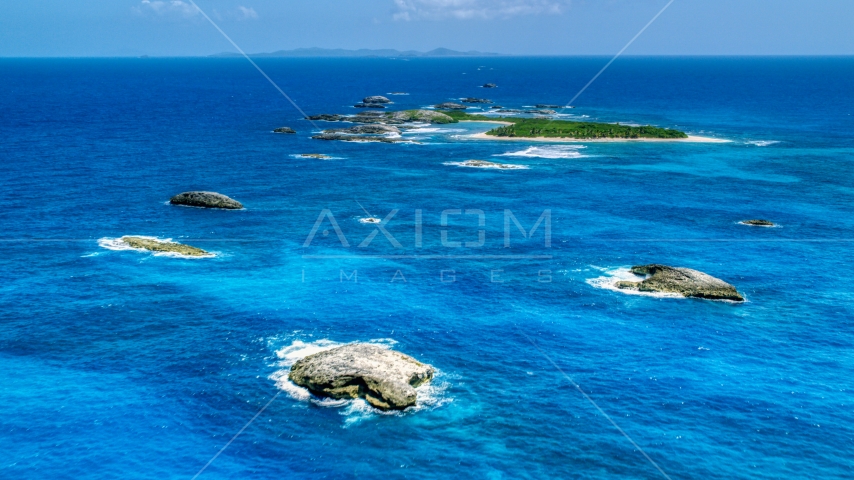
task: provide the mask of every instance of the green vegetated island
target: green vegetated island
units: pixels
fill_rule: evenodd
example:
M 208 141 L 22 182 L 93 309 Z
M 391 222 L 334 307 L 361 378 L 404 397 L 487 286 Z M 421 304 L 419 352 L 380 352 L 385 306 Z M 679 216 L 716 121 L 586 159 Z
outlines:
M 486 135 L 500 137 L 541 138 L 558 138 L 591 139 L 605 138 L 626 139 L 650 138 L 659 139 L 675 139 L 688 138 L 687 134 L 679 130 L 662 128 L 647 125 L 637 127 L 608 123 L 586 122 L 578 122 L 545 118 L 486 117 L 482 115 L 475 115 L 460 111 L 446 111 L 441 111 L 456 121 L 481 121 L 504 122 L 511 124 L 487 131 Z

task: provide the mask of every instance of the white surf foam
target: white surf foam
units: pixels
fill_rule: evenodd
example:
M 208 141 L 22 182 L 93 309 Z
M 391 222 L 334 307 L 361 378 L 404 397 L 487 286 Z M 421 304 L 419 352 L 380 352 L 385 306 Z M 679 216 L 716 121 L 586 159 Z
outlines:
M 582 158 L 587 156 L 581 154 L 579 150 L 586 148 L 585 146 L 569 145 L 557 145 L 553 146 L 534 146 L 523 150 L 494 155 L 495 156 L 524 157 L 533 158 L 563 159 L 576 158 Z
M 119 237 L 114 238 L 110 237 L 104 237 L 97 240 L 99 246 L 107 250 L 120 251 L 135 251 L 143 253 L 148 253 L 154 256 L 187 259 L 199 259 L 212 258 L 217 256 L 215 252 L 210 252 L 206 255 L 198 256 L 191 256 L 173 252 L 154 252 L 141 248 L 134 248 L 126 243 Z M 159 242 L 172 242 L 172 238 L 162 238 L 150 236 L 136 236 L 140 238 L 152 240 Z
M 617 282 L 622 281 L 627 281 L 638 282 L 643 280 L 647 277 L 637 275 L 631 272 L 630 268 L 626 267 L 621 267 L 610 269 L 592 266 L 592 268 L 602 271 L 605 275 L 595 278 L 587 279 L 586 283 L 596 288 L 619 292 L 624 294 L 664 298 L 687 298 L 681 295 L 673 293 L 645 292 L 637 290 L 621 289 L 617 287 Z
M 499 170 L 508 170 L 525 169 L 529 169 L 529 167 L 524 165 L 510 164 L 503 164 L 481 165 L 475 165 L 469 164 L 465 162 L 444 162 L 443 165 L 456 166 L 466 168 L 494 169 Z
M 770 140 L 757 140 L 753 141 L 746 141 L 745 143 L 749 145 L 757 146 L 762 147 L 768 146 L 780 143 L 780 141 Z
M 290 154 L 289 157 L 304 160 L 341 160 L 345 158 L 343 157 L 329 156 L 327 154 L 326 158 L 319 158 L 302 156 L 306 154 Z M 326 154 L 321 154 L 324 155 Z
M 345 417 L 344 424 L 348 427 L 379 416 L 404 416 L 422 411 L 436 409 L 454 400 L 446 395 L 449 384 L 445 379 L 443 373 L 437 370 L 431 382 L 416 388 L 417 396 L 417 404 L 402 411 L 385 411 L 374 408 L 363 399 L 349 400 L 332 400 L 327 404 L 314 403 L 320 406 L 342 407 L 340 404 L 332 404 L 332 402 L 345 402 L 340 414 Z
M 436 408 L 452 401 L 445 393 L 449 386 L 442 373 L 436 369 L 432 382 L 416 388 L 417 404 L 402 411 L 384 411 L 375 408 L 362 399 L 333 399 L 314 396 L 310 391 L 291 382 L 288 378 L 291 366 L 299 360 L 307 356 L 346 344 L 324 339 L 308 342 L 297 340 L 275 352 L 277 360 L 273 365 L 280 368 L 268 377 L 275 382 L 276 386 L 294 400 L 328 408 L 341 408 L 340 414 L 345 417 L 345 427 L 382 415 L 401 416 L 427 409 Z M 368 340 L 368 342 L 389 349 L 398 342 L 389 338 Z

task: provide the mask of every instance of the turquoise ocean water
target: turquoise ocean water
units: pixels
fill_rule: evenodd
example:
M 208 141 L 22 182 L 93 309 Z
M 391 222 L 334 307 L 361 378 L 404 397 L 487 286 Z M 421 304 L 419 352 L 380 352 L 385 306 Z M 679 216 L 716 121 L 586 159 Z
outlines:
M 657 125 L 730 141 L 726 143 L 554 143 L 475 141 L 466 136 L 492 128 L 488 123 L 466 123 L 408 131 L 409 145 L 330 143 L 309 139 L 315 128 L 242 59 L 0 59 L 0 246 L 0 478 L 192 478 L 272 397 L 278 397 L 198 478 L 663 478 L 660 472 L 567 380 L 571 378 L 670 478 L 850 478 L 854 473 L 854 293 L 854 99 L 852 58 L 621 58 L 561 118 Z M 351 106 L 365 96 L 395 92 L 393 109 L 416 108 L 466 97 L 487 97 L 508 108 L 567 102 L 608 60 L 601 58 L 510 58 L 456 59 L 260 59 L 259 64 L 308 114 L 357 112 Z M 331 402 L 309 397 L 282 379 L 293 360 L 325 346 L 374 340 L 434 365 L 440 373 L 412 410 L 391 415 L 375 412 L 360 402 Z M 749 300 L 743 304 L 629 295 L 605 287 L 628 266 L 655 262 L 699 269 L 734 284 Z M 103 247 L 122 234 L 175 239 L 214 252 L 215 258 L 189 260 Z M 215 211 L 168 206 L 171 195 L 194 189 L 219 191 L 245 203 L 245 211 Z M 510 247 L 504 246 L 507 210 L 528 230 L 549 211 L 551 245 L 546 245 L 545 220 L 528 239 L 509 221 Z M 384 218 L 397 209 L 386 228 L 399 248 L 380 233 L 360 247 L 376 227 L 358 222 L 367 215 Z M 503 171 L 455 167 L 470 158 L 527 166 Z M 313 226 L 325 209 L 333 216 L 349 246 L 344 247 L 327 216 L 309 241 Z M 750 217 L 774 220 L 779 228 L 750 228 L 737 223 Z M 296 136 L 270 133 L 279 126 L 293 126 Z M 327 153 L 329 160 L 298 158 L 301 153 Z

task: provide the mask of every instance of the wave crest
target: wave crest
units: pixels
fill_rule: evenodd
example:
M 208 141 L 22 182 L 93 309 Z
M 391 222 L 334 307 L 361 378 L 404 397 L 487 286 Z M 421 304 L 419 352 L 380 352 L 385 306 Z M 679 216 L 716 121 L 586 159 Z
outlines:
M 493 155 L 494 156 L 522 157 L 533 158 L 563 159 L 580 158 L 587 157 L 578 151 L 587 147 L 579 145 L 555 145 L 553 146 L 533 146 L 524 150 Z
M 610 269 L 595 267 L 591 267 L 601 271 L 604 275 L 599 277 L 587 279 L 586 282 L 595 288 L 609 290 L 629 295 L 635 295 L 662 298 L 687 298 L 679 294 L 674 293 L 646 292 L 637 290 L 621 289 L 617 287 L 617 283 L 621 281 L 628 281 L 637 282 L 643 280 L 645 277 L 634 274 L 628 267 L 621 267 Z

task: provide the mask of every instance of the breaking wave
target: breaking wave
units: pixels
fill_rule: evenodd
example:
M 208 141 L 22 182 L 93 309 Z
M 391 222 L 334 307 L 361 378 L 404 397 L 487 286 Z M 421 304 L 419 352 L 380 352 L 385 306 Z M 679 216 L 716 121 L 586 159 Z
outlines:
M 645 277 L 634 274 L 628 267 L 622 267 L 609 269 L 591 266 L 605 274 L 599 277 L 587 279 L 586 283 L 596 288 L 614 291 L 624 294 L 664 298 L 687 298 L 679 294 L 672 293 L 646 292 L 637 290 L 621 289 L 617 287 L 617 283 L 621 281 L 628 281 L 637 282 L 642 281 Z
M 587 147 L 579 145 L 556 145 L 554 146 L 536 146 L 530 147 L 524 150 L 494 155 L 495 156 L 521 157 L 536 158 L 561 159 L 580 158 L 587 157 L 578 151 Z

